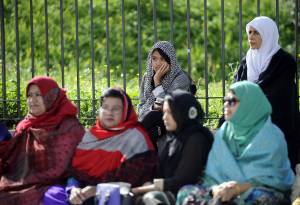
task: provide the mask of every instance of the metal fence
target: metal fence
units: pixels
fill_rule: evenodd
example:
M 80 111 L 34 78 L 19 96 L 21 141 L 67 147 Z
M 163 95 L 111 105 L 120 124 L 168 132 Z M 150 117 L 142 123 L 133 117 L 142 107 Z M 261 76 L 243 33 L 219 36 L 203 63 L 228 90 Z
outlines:
M 24 21 L 20 15 L 19 7 L 25 2 L 15 0 L 15 2 L 0 0 L 1 62 L 1 97 L 0 101 L 1 109 L 0 121 L 11 121 L 14 123 L 22 118 L 24 114 L 22 104 L 22 69 L 20 66 L 20 45 L 24 44 L 24 39 L 20 40 L 20 20 Z M 225 58 L 226 37 L 225 28 L 226 24 L 225 9 L 227 1 L 222 0 L 218 1 L 199 0 L 199 4 L 201 3 L 203 10 L 199 8 L 199 12 L 203 22 L 203 41 L 201 46 L 204 48 L 203 70 L 204 74 L 203 78 L 205 92 L 198 98 L 203 101 L 207 118 L 216 118 L 219 116 L 211 116 L 209 106 L 211 101 L 215 99 L 222 101 L 227 84 L 225 68 L 227 62 Z M 88 4 L 89 22 L 84 22 L 89 25 L 90 40 L 90 65 L 91 73 L 90 77 L 92 94 L 91 99 L 88 99 L 91 103 L 93 114 L 97 109 L 97 101 L 95 65 L 96 58 L 94 52 L 98 52 L 99 48 L 95 48 L 95 27 L 94 22 L 95 18 L 95 2 L 105 8 L 105 28 L 104 35 L 106 39 L 104 51 L 106 67 L 106 87 L 112 86 L 111 81 L 111 45 L 114 43 L 109 40 L 112 35 L 121 35 L 121 51 L 122 61 L 121 65 L 122 77 L 122 85 L 126 90 L 128 82 L 126 61 L 129 57 L 126 52 L 126 33 L 126 5 L 124 0 L 118 1 L 121 8 L 117 11 L 109 11 L 111 3 L 117 1 L 101 0 L 90 0 Z M 29 29 L 30 32 L 25 40 L 30 42 L 30 71 L 31 78 L 37 74 L 36 62 L 44 62 L 45 69 L 43 75 L 51 75 L 50 70 L 51 66 L 49 50 L 50 43 L 49 38 L 49 14 L 48 6 L 54 2 L 52 1 L 44 0 L 43 5 L 44 30 L 42 34 L 35 30 L 36 26 L 34 19 L 35 15 L 35 7 L 34 0 L 29 0 Z M 136 33 L 137 67 L 138 83 L 141 80 L 144 70 L 143 62 L 145 62 L 143 50 L 145 46 L 142 40 L 143 25 L 141 20 L 143 15 L 142 8 L 144 4 L 151 6 L 152 12 L 152 36 L 149 37 L 153 43 L 159 40 L 168 40 L 175 44 L 174 33 L 174 23 L 176 23 L 176 13 L 174 13 L 175 1 L 171 0 L 165 3 L 168 7 L 169 29 L 169 35 L 168 39 L 159 39 L 158 35 L 160 32 L 158 22 L 160 18 L 157 11 L 160 0 L 145 1 L 139 0 L 133 0 L 135 3 Z M 65 66 L 66 68 L 65 55 L 66 39 L 64 39 L 65 27 L 66 22 L 64 14 L 65 10 L 71 8 L 74 16 L 73 21 L 75 28 L 74 54 L 76 74 L 74 77 L 76 85 L 76 99 L 74 99 L 80 109 L 82 101 L 81 92 L 87 88 L 82 88 L 80 82 L 81 71 L 80 50 L 79 36 L 81 31 L 79 25 L 80 17 L 78 0 L 74 0 L 71 5 L 65 5 L 65 1 L 61 0 L 59 2 L 59 32 L 56 36 L 60 41 L 60 75 L 60 84 L 65 88 L 66 81 Z M 220 56 L 221 82 L 222 96 L 209 96 L 209 85 L 210 81 L 208 60 L 209 56 L 209 35 L 208 24 L 210 21 L 207 7 L 214 2 L 219 2 L 219 7 L 220 39 Z M 280 8 L 287 3 L 292 3 L 294 8 L 292 19 L 294 28 L 293 33 L 293 54 L 297 60 L 298 72 L 299 72 L 299 29 L 299 1 L 272 1 L 274 5 L 275 11 L 271 12 L 277 24 L 281 25 Z M 175 48 L 186 52 L 187 70 L 189 74 L 193 73 L 191 50 L 201 45 L 192 44 L 191 32 L 196 28 L 191 25 L 190 19 L 191 11 L 191 3 L 196 3 L 189 0 L 184 1 L 185 13 L 185 19 L 181 19 L 182 23 L 186 25 L 186 31 L 180 31 L 185 33 L 186 39 L 185 47 Z M 243 15 L 250 8 L 245 8 L 245 1 L 239 0 L 237 4 L 238 8 L 238 26 L 238 43 L 239 57 L 234 61 L 238 61 L 244 56 L 243 41 L 243 35 L 245 26 L 242 21 L 248 21 L 252 19 L 244 19 Z M 110 26 L 110 12 L 120 12 L 121 33 L 117 34 L 113 32 Z M 36 38 L 40 35 L 44 35 L 44 56 L 36 54 Z M 12 80 L 16 83 L 16 99 L 11 99 L 7 96 L 8 90 L 7 83 Z M 256 8 L 256 16 L 265 15 L 267 8 L 262 11 L 261 7 L 262 2 L 258 0 L 255 2 Z M 8 22 L 7 18 L 14 18 L 14 33 L 8 33 L 6 29 Z M 9 35 L 14 35 L 15 43 L 13 50 L 7 49 L 8 45 L 6 38 Z M 8 110 L 10 102 L 14 102 L 15 108 L 14 114 L 9 114 Z M 13 67 L 14 73 L 13 75 L 8 73 L 8 64 Z M 5 57 L 13 51 L 15 59 L 12 60 Z M 79 113 L 79 118 L 86 118 Z M 5 12 L 13 12 L 13 16 Z M 299 80 L 297 72 L 297 85 Z M 15 79 L 10 79 L 12 75 Z

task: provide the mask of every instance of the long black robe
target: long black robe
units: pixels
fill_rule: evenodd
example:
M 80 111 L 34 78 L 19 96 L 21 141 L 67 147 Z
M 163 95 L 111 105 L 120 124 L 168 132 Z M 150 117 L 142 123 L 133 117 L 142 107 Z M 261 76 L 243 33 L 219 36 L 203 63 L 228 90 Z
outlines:
M 289 157 L 291 161 L 292 167 L 294 170 L 296 163 L 300 162 L 299 161 L 298 150 L 300 150 L 299 119 L 299 110 L 297 107 L 297 93 L 295 77 L 297 68 L 295 59 L 288 53 L 283 50 L 284 49 L 279 49 L 277 53 L 274 54 L 266 70 L 261 73 L 256 83 L 260 86 L 270 102 L 272 106 L 272 121 L 282 130 L 285 135 L 286 140 L 288 145 Z M 245 80 L 247 80 L 247 69 L 246 58 L 244 57 L 241 62 L 239 66 L 234 80 L 235 82 Z

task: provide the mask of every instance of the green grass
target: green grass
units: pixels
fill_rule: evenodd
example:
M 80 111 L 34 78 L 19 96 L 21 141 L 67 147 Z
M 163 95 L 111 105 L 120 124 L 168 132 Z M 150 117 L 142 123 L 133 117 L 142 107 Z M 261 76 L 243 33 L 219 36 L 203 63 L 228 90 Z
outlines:
M 99 98 L 101 94 L 107 87 L 107 83 L 106 76 L 102 73 L 97 71 L 95 77 L 95 92 L 94 107 L 93 107 L 91 74 L 91 70 L 88 69 L 80 74 L 80 98 L 78 100 L 77 82 L 76 77 L 76 72 L 65 72 L 65 88 L 70 99 L 76 103 L 80 100 L 80 120 L 85 126 L 89 126 L 94 123 L 99 107 Z M 18 118 L 17 96 L 17 82 L 10 76 L 7 81 L 6 86 L 7 99 L 6 104 L 7 114 L 5 117 L 2 108 L 0 111 L 0 118 L 5 118 L 11 121 L 7 124 L 13 129 L 16 125 L 16 118 Z M 213 98 L 208 100 L 208 107 L 207 118 L 218 118 L 222 113 L 222 98 L 217 99 Z M 134 106 L 138 104 L 139 87 L 138 86 L 138 76 L 131 79 L 127 79 L 126 90 L 129 95 L 132 99 Z M 20 91 L 21 95 L 20 104 L 21 102 L 20 118 L 22 118 L 26 115 L 27 111 L 25 96 L 25 89 L 27 81 L 22 78 L 21 81 L 21 89 Z M 222 95 L 221 82 L 213 82 L 208 85 L 209 97 L 221 97 Z M 197 84 L 198 88 L 197 92 L 197 96 L 204 110 L 206 106 L 206 100 L 202 98 L 205 96 L 204 80 L 198 80 Z M 122 75 L 118 76 L 112 72 L 110 87 L 123 87 Z M 206 125 L 212 128 L 215 128 L 217 124 L 217 119 L 206 119 Z M 52 77 L 61 84 L 61 80 L 58 73 L 55 74 L 59 77 Z M 3 108 L 4 104 L 0 99 L 0 107 Z M 26 79 L 26 76 L 21 76 Z M 2 87 L 1 83 L 0 87 Z
M 64 77 L 65 85 L 69 98 L 77 104 L 80 99 L 80 121 L 86 126 L 92 125 L 95 121 L 99 106 L 99 98 L 103 90 L 107 89 L 106 65 L 94 68 L 95 84 L 95 97 L 93 102 L 92 91 L 92 82 L 91 78 L 92 74 L 92 70 L 88 67 L 80 70 L 79 79 L 80 92 L 77 91 L 77 73 L 75 68 L 71 69 L 66 68 Z M 225 91 L 223 94 L 222 82 L 214 79 L 209 79 L 208 86 L 208 98 L 206 98 L 206 90 L 204 78 L 194 79 L 197 86 L 197 92 L 196 96 L 201 104 L 203 109 L 206 113 L 205 125 L 213 129 L 217 127 L 219 117 L 222 115 L 222 111 L 223 103 L 222 99 L 230 83 L 233 79 L 233 74 L 237 65 L 224 65 L 227 71 L 225 85 Z M 22 119 L 26 115 L 27 111 L 25 96 L 25 90 L 27 82 L 31 79 L 31 74 L 30 69 L 22 68 L 21 71 L 20 91 L 21 95 L 20 100 L 20 112 L 18 117 L 17 92 L 16 74 L 13 68 L 9 67 L 7 68 L 6 87 L 6 115 L 4 115 L 3 110 L 4 105 L 1 94 L 0 99 L 0 120 L 7 119 L 9 120 L 8 125 L 11 128 L 15 128 L 18 118 Z M 126 91 L 132 99 L 134 105 L 138 104 L 139 87 L 138 84 L 139 80 L 137 75 L 126 76 Z M 115 86 L 123 88 L 123 75 L 117 72 L 114 72 L 115 68 L 110 68 L 110 87 L 115 87 Z M 50 74 L 61 86 L 61 73 L 59 69 L 50 69 Z M 0 84 L 0 88 L 2 92 L 2 78 Z M 38 73 L 44 73 L 40 69 Z M 80 96 L 79 99 L 78 92 Z

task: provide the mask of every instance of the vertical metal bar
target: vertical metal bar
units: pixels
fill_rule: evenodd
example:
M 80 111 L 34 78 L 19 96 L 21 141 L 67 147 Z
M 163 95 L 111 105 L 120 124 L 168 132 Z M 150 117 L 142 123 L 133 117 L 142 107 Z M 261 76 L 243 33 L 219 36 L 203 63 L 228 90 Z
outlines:
M 76 31 L 75 29 L 76 43 L 75 41 L 76 47 L 76 62 L 77 80 L 77 106 L 79 110 L 78 113 L 78 117 L 80 120 L 80 78 L 79 61 L 79 44 L 78 27 L 79 22 L 78 13 L 78 0 L 75 0 L 75 23 Z
M 221 63 L 222 79 L 222 94 L 224 97 L 225 93 L 225 61 L 224 63 L 225 59 L 225 40 L 224 23 L 224 0 L 221 0 Z
M 64 78 L 64 26 L 63 9 L 63 0 L 60 0 L 60 29 L 61 45 L 61 71 L 62 83 L 62 87 L 66 86 L 65 85 Z
M 124 7 L 124 0 L 121 1 L 121 6 L 122 22 L 122 65 L 123 81 L 123 87 L 126 92 L 126 61 L 125 56 L 126 58 L 125 52 L 126 54 L 125 39 L 126 35 L 125 30 L 125 24 Z
M 46 72 L 48 77 L 49 75 L 49 47 L 48 30 L 48 15 L 47 0 L 44 0 L 45 8 L 44 6 L 45 12 L 44 10 L 45 18 L 45 53 L 46 63 L 45 67 L 46 65 Z
M 207 23 L 208 19 L 207 18 L 207 0 L 204 0 L 204 39 L 205 57 L 204 65 L 205 67 L 205 71 L 204 75 L 205 81 L 205 114 L 207 118 L 209 116 L 208 112 L 209 110 L 209 106 L 208 89 L 208 44 L 207 25 L 208 27 Z
M 3 0 L 0 0 L 0 7 L 1 29 L 1 51 L 2 69 L 2 90 L 3 108 L 2 107 L 3 115 L 4 120 L 6 117 L 6 73 L 5 48 L 5 32 L 4 17 L 5 19 L 4 10 L 4 4 Z
M 170 42 L 173 44 L 174 27 L 174 22 L 173 15 L 174 11 L 173 0 L 169 0 L 169 4 L 170 16 Z
M 300 56 L 298 48 L 299 42 L 298 31 L 299 33 L 298 27 L 299 29 L 299 17 L 298 15 L 300 7 L 299 2 L 300 1 L 296 0 L 295 3 L 295 51 L 296 63 L 297 69 L 296 74 L 297 96 L 297 100 L 296 104 L 298 109 L 299 109 L 299 76 L 298 76 Z
M 242 0 L 239 0 L 239 59 L 240 61 L 243 57 L 243 46 L 242 41 L 243 43 L 242 34 L 243 29 L 242 24 Z
M 157 42 L 157 20 L 156 9 L 156 5 L 157 1 L 155 0 L 153 0 L 153 27 L 154 39 L 154 43 Z
M 33 18 L 33 9 L 32 0 L 30 0 L 30 35 L 31 51 L 31 69 L 32 79 L 35 75 L 35 69 L 34 58 L 35 54 L 34 39 L 34 35 Z
M 191 56 L 190 51 L 191 53 L 191 48 L 190 43 L 191 45 L 190 29 L 190 1 L 188 0 L 186 2 L 187 6 L 187 10 L 186 14 L 187 20 L 187 48 L 188 46 L 187 50 L 187 54 L 188 66 L 188 74 L 191 75 Z
M 16 44 L 16 69 L 17 87 L 17 117 L 19 120 L 21 116 L 20 115 L 21 111 L 20 113 L 21 108 L 20 101 L 20 77 L 19 58 L 19 29 L 18 16 L 18 0 L 15 0 L 15 26 Z
M 276 23 L 278 27 L 278 28 L 279 31 L 279 26 L 278 26 L 279 24 L 279 0 L 276 0 Z
M 93 0 L 90 0 L 90 38 L 91 46 L 90 44 L 91 50 L 91 57 L 92 65 L 91 63 L 92 75 L 92 112 L 93 114 L 96 113 L 96 108 L 95 89 L 95 79 L 94 62 L 94 25 L 93 20 L 94 16 L 93 9 Z
M 260 0 L 257 0 L 257 16 L 260 16 Z
M 108 14 L 109 14 L 108 4 L 108 0 L 106 0 L 106 59 L 107 69 L 106 73 L 107 79 L 107 87 L 110 87 L 110 59 L 109 52 L 110 54 L 109 38 L 110 40 L 109 34 L 110 36 L 109 29 L 109 18 Z
M 141 63 L 142 59 L 141 48 L 141 9 L 140 0 L 138 0 L 137 5 L 137 17 L 138 23 L 137 27 L 138 37 L 138 70 L 139 82 L 139 86 L 141 85 L 141 81 L 143 76 L 142 75 L 142 67 Z

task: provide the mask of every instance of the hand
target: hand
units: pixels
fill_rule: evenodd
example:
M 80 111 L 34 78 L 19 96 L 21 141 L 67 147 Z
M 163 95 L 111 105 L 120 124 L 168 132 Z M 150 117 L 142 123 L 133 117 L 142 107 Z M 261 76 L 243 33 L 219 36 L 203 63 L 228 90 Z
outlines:
M 162 103 L 157 101 L 155 101 L 152 108 L 153 110 L 162 111 Z
M 86 186 L 86 187 L 82 189 L 82 192 L 83 194 L 86 198 L 87 199 L 91 197 L 94 197 L 96 194 L 96 186 Z
M 293 202 L 292 205 L 300 205 L 300 197 L 296 198 Z
M 237 183 L 234 181 L 229 181 L 231 182 L 226 182 L 219 185 L 215 186 L 212 188 L 213 192 L 213 197 L 220 197 L 221 201 L 224 202 L 229 201 L 233 198 L 237 196 L 240 193 L 237 193 L 237 188 L 236 190 Z
M 170 69 L 170 65 L 166 62 L 164 62 L 161 66 L 156 72 L 154 76 L 154 81 L 155 87 L 161 84 L 161 81 L 164 76 Z
M 147 186 L 153 184 L 152 182 L 148 181 L 144 183 L 143 186 Z
M 136 195 L 136 194 L 140 194 L 145 193 L 150 191 L 154 191 L 155 189 L 155 187 L 153 183 L 148 184 L 147 182 L 147 185 L 139 186 L 141 187 L 136 187 L 131 189 L 131 192 Z
M 83 193 L 81 188 L 72 188 L 71 191 L 71 193 L 69 197 L 69 202 L 74 205 L 79 205 L 83 203 L 86 199 L 86 198 Z

